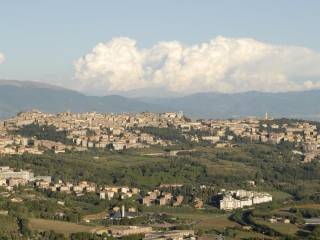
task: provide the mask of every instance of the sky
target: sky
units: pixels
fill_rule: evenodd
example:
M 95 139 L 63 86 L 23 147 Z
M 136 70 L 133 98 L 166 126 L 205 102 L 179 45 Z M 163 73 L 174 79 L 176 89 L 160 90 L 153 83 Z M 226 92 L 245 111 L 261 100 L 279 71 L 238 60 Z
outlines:
M 71 1 L 59 0 L 51 1 L 35 0 L 23 1 L 0 1 L 0 79 L 27 80 L 46 82 L 78 90 L 93 95 L 103 95 L 112 92 L 122 92 L 142 89 L 142 92 L 157 88 L 176 93 L 190 93 L 206 91 L 234 92 L 255 90 L 264 91 L 284 91 L 314 89 L 320 88 L 320 33 L 318 27 L 320 20 L 320 1 L 316 0 L 303 1 L 299 0 L 270 0 L 266 1 L 246 0 L 226 0 L 222 1 L 208 0 L 138 0 L 132 1 L 114 0 L 75 0 Z

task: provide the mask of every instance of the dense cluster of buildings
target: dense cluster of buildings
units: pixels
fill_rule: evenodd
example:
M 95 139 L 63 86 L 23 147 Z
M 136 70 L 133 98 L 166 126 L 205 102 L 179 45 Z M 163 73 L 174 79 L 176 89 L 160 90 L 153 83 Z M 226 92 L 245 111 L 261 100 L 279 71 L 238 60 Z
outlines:
M 161 139 L 147 133 L 143 133 L 139 129 L 146 127 L 157 127 L 164 128 L 170 126 L 177 126 L 185 122 L 185 120 L 182 113 L 164 113 L 160 114 L 154 113 L 124 114 L 77 113 L 72 113 L 68 112 L 56 114 L 43 113 L 34 109 L 34 111 L 21 113 L 17 116 L 0 123 L 0 153 L 7 154 L 21 154 L 25 152 L 35 154 L 39 154 L 43 153 L 43 149 L 48 149 L 53 150 L 57 153 L 62 152 L 71 147 L 59 142 L 22 137 L 10 134 L 18 129 L 31 124 L 46 125 L 55 126 L 57 131 L 64 131 L 68 133 L 67 138 L 73 141 L 73 149 L 81 151 L 92 147 L 101 148 L 110 148 L 116 150 L 121 150 L 131 148 L 144 148 L 154 144 L 158 144 L 164 146 L 171 145 L 170 141 Z M 32 146 L 29 145 L 32 141 Z
M 108 199 L 110 200 L 117 196 L 121 199 L 131 198 L 131 197 L 140 193 L 140 189 L 135 187 L 131 188 L 126 186 L 104 186 L 104 187 L 100 189 L 100 199 Z
M 186 139 L 195 142 L 205 141 L 214 144 L 218 147 L 232 146 L 235 138 L 245 139 L 256 142 L 279 144 L 283 142 L 290 142 L 296 144 L 297 147 L 295 153 L 303 155 L 306 162 L 310 161 L 316 157 L 320 152 L 320 135 L 318 135 L 316 125 L 306 122 L 294 121 L 279 123 L 269 119 L 260 120 L 256 118 L 225 120 L 203 120 L 191 121 L 184 117 L 182 112 L 176 113 L 157 113 L 117 114 L 87 113 L 76 113 L 66 112 L 57 114 L 43 113 L 34 109 L 34 111 L 21 113 L 15 117 L 2 122 L 0 122 L 0 154 L 21 154 L 25 152 L 33 154 L 42 154 L 44 149 L 49 149 L 53 150 L 57 153 L 63 152 L 67 149 L 73 149 L 81 151 L 90 148 L 108 148 L 116 150 L 120 150 L 132 148 L 143 148 L 158 144 L 162 146 L 172 145 L 172 142 L 141 131 L 145 127 L 168 128 L 168 127 L 180 129 Z M 24 137 L 10 134 L 14 131 L 22 127 L 30 124 L 34 124 L 55 126 L 57 131 L 63 131 L 67 132 L 67 138 L 73 142 L 72 146 L 57 142 Z M 201 135 L 196 134 L 197 131 L 202 131 Z
M 168 205 L 176 206 L 180 206 L 182 203 L 184 199 L 185 198 L 181 195 L 179 195 L 175 197 L 169 192 L 163 192 L 157 189 L 156 189 L 153 191 L 148 192 L 146 196 L 144 196 L 141 200 L 142 204 L 147 205 L 145 206 L 150 206 L 153 204 L 157 204 L 161 206 Z
M 201 125 L 196 125 L 200 129 L 204 129 L 208 128 L 212 134 L 212 136 L 206 136 L 201 139 L 197 138 L 193 139 L 196 141 L 205 140 L 211 140 L 218 147 L 232 146 L 232 142 L 234 142 L 234 138 L 243 139 L 252 142 L 256 142 L 276 144 L 280 144 L 285 142 L 292 143 L 295 147 L 294 153 L 302 155 L 305 162 L 309 162 L 319 155 L 320 151 L 320 135 L 317 131 L 317 126 L 308 122 L 294 121 L 278 121 L 270 119 L 267 116 L 266 119 L 260 120 L 255 118 L 228 120 L 207 120 L 201 121 Z M 187 130 L 192 126 L 188 126 Z
M 220 195 L 222 195 L 222 199 L 220 201 L 219 208 L 223 210 L 230 210 L 247 207 L 262 203 L 271 202 L 272 200 L 272 195 L 268 193 L 262 192 L 251 191 L 243 190 L 236 190 L 234 191 L 230 191 L 224 192 Z

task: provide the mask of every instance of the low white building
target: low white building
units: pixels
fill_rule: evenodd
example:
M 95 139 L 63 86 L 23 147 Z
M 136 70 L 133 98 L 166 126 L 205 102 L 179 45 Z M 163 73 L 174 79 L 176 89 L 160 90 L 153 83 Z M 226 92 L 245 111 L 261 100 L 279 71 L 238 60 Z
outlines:
M 220 209 L 226 210 L 230 210 L 251 206 L 257 204 L 268 202 L 272 201 L 272 195 L 268 193 L 251 191 L 241 190 L 235 190 L 237 191 L 232 191 L 226 192 L 224 196 L 220 201 Z

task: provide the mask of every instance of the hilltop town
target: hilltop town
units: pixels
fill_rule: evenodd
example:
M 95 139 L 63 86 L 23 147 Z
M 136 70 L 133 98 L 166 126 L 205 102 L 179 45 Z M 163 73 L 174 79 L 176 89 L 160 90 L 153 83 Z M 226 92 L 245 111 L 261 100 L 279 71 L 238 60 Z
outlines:
M 304 162 L 311 162 L 319 153 L 320 135 L 317 131 L 317 124 L 304 121 L 295 121 L 275 120 L 268 118 L 267 112 L 264 119 L 253 118 L 228 120 L 197 120 L 193 121 L 184 116 L 182 112 L 152 113 L 148 112 L 135 114 L 119 114 L 85 113 L 74 113 L 68 112 L 55 114 L 43 113 L 37 110 L 29 112 L 23 112 L 13 118 L 0 122 L 0 154 L 21 154 L 25 153 L 42 154 L 46 150 L 51 150 L 57 153 L 62 153 L 67 150 L 82 151 L 92 148 L 99 148 L 119 151 L 127 149 L 147 148 L 153 145 L 158 145 L 164 147 L 174 144 L 172 140 L 166 139 L 156 134 L 158 129 L 178 130 L 186 141 L 195 143 L 204 142 L 209 143 L 217 147 L 232 147 L 240 139 L 245 141 L 276 144 L 289 143 L 293 145 L 292 151 L 303 157 Z M 40 129 L 53 131 L 52 136 L 34 136 Z

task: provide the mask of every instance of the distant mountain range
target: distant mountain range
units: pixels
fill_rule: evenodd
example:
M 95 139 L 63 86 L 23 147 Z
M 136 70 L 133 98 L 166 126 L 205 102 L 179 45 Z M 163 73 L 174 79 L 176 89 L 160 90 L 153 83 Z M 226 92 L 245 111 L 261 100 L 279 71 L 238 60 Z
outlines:
M 195 118 L 235 118 L 251 116 L 263 117 L 266 111 L 273 117 L 282 117 L 308 119 L 320 120 L 320 90 L 316 90 L 296 92 L 268 93 L 264 92 L 248 92 L 227 94 L 225 93 L 200 93 L 184 96 L 159 98 L 153 97 L 132 97 L 130 98 L 118 95 L 110 95 L 101 97 L 95 96 L 88 96 L 76 91 L 71 90 L 47 84 L 29 81 L 0 80 L 0 118 L 6 118 L 14 115 L 21 111 L 30 110 L 36 108 L 42 111 L 51 112 L 71 111 L 80 112 L 91 111 L 120 113 L 121 112 L 134 112 L 151 111 L 155 112 L 174 111 L 182 111 L 188 116 Z

